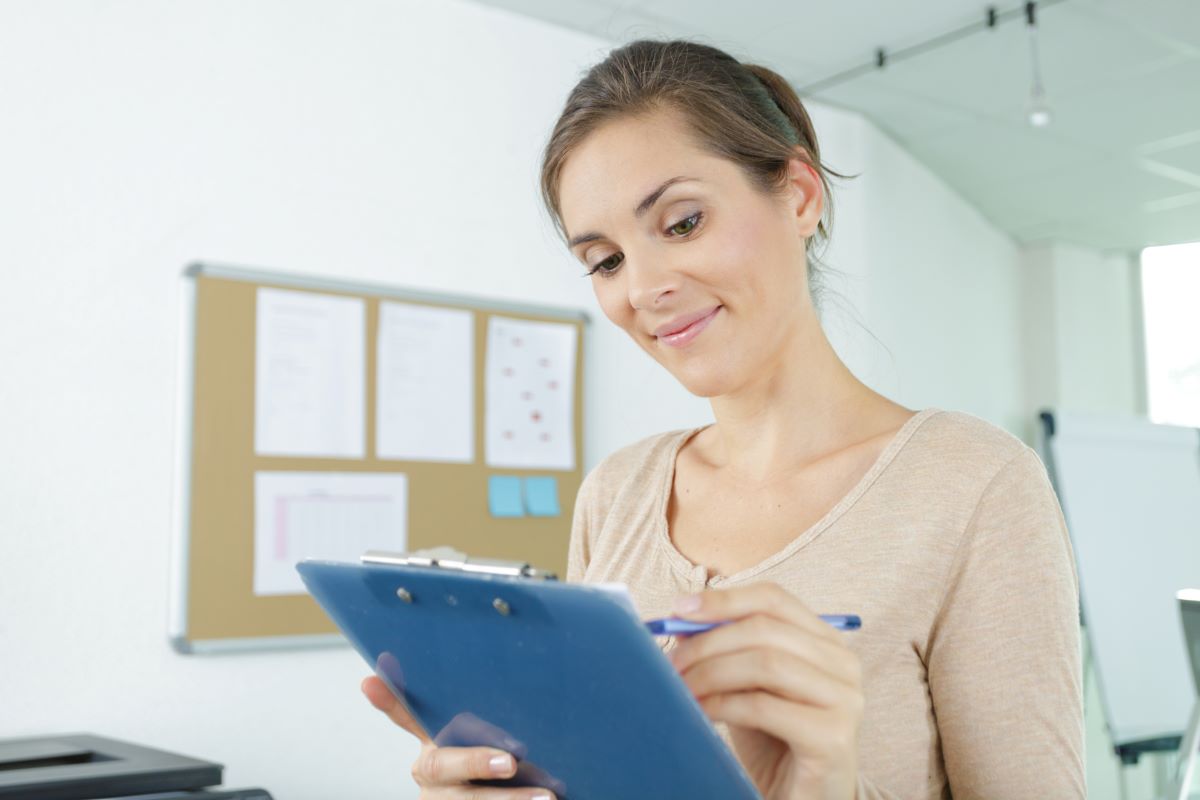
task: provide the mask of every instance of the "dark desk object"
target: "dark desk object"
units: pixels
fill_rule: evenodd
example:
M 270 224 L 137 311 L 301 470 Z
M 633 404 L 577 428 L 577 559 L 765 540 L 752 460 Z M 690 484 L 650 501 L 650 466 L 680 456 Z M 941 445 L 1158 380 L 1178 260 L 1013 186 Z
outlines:
M 223 765 L 129 743 L 87 734 L 70 734 L 35 738 L 0 740 L 0 798 L 20 798 L 24 800 L 93 800 L 154 793 L 182 792 L 218 786 L 222 779 Z
M 227 789 L 215 788 L 191 792 L 175 792 L 131 795 L 105 800 L 273 800 L 272 795 L 260 788 L 238 789 Z
M 152 794 L 130 794 L 116 798 L 109 798 L 105 800 L 272 800 L 271 795 L 264 789 L 217 789 L 201 789 L 197 792 L 156 792 Z

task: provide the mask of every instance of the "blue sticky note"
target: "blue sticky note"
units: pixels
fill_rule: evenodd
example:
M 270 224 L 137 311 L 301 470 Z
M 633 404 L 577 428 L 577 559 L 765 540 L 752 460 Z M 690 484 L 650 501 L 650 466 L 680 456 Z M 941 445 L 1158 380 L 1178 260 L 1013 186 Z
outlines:
M 521 479 L 517 476 L 491 475 L 488 481 L 488 504 L 491 515 L 495 517 L 521 517 L 525 516 L 522 500 Z
M 558 499 L 557 479 L 552 476 L 531 476 L 523 479 L 525 509 L 531 516 L 540 517 L 555 517 L 561 515 Z

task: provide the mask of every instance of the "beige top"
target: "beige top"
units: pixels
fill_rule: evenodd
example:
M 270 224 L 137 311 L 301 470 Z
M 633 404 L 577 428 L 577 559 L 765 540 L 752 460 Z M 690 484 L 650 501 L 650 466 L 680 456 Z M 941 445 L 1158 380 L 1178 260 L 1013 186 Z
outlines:
M 862 661 L 866 704 L 859 742 L 860 799 L 974 799 L 1084 798 L 1085 791 L 1078 597 L 1073 554 L 1060 508 L 1037 454 L 1013 436 L 971 415 L 929 409 L 910 418 L 855 487 L 822 518 L 771 557 L 734 575 L 711 577 L 676 550 L 668 534 L 667 511 L 677 451 L 700 428 L 660 433 L 607 456 L 583 481 L 575 508 L 567 578 L 574 581 L 626 583 L 643 616 L 666 616 L 677 594 L 771 580 L 796 594 L 815 613 L 860 613 L 863 629 L 843 636 Z

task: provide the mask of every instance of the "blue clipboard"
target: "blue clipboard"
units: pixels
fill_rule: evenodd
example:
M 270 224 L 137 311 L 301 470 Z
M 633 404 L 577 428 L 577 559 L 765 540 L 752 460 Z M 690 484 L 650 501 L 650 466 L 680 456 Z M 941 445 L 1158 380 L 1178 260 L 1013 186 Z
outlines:
M 405 703 L 439 746 L 493 746 L 512 752 L 519 762 L 516 777 L 487 785 L 544 786 L 562 800 L 610 800 L 637 797 L 738 800 L 758 800 L 758 792 L 633 609 L 613 593 L 594 586 L 561 583 L 527 565 L 475 559 L 440 559 L 401 554 L 368 553 L 361 564 L 308 560 L 296 565 L 308 590 L 372 668 Z

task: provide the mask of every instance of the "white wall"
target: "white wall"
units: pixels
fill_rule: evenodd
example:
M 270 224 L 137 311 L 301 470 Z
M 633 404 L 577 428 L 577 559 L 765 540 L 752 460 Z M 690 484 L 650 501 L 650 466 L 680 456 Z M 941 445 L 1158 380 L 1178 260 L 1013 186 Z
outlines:
M 179 270 L 198 259 L 591 309 L 585 454 L 588 465 L 633 438 L 708 419 L 707 404 L 686 394 L 598 314 L 580 270 L 553 237 L 536 202 L 538 152 L 569 86 L 605 47 L 596 40 L 458 0 L 385 0 L 156 3 L 149 0 L 51 4 L 26 1 L 0 11 L 0 108 L 6 110 L 0 149 L 0 449 L 0 737 L 89 729 L 223 761 L 231 784 L 261 784 L 287 799 L 414 797 L 406 776 L 416 748 L 361 701 L 356 686 L 366 669 L 349 650 L 208 657 L 176 656 L 164 639 L 172 475 Z M 1015 246 L 899 148 L 854 114 L 813 109 L 828 160 L 839 170 L 864 173 L 842 191 L 829 263 L 844 274 L 834 283 L 889 354 L 833 304 L 827 316 L 837 345 L 861 376 L 906 403 L 964 409 L 1019 431 L 1024 407 L 1020 361 L 1020 261 Z
M 834 300 L 826 326 L 843 357 L 869 385 L 913 408 L 933 406 L 971 412 L 1017 433 L 1022 433 L 1022 343 L 1020 337 L 1020 253 L 1015 244 L 887 136 L 857 117 L 820 109 L 814 114 L 824 155 L 838 172 L 862 175 L 844 184 L 836 197 L 833 243 L 827 260 L 839 272 L 832 284 L 848 302 L 848 309 Z
M 1051 407 L 1066 411 L 1127 414 L 1145 413 L 1143 347 L 1141 337 L 1140 299 L 1136 256 L 1119 253 L 1106 254 L 1062 242 L 1028 247 L 1023 253 L 1024 265 L 1025 405 L 1029 419 L 1038 409 Z

